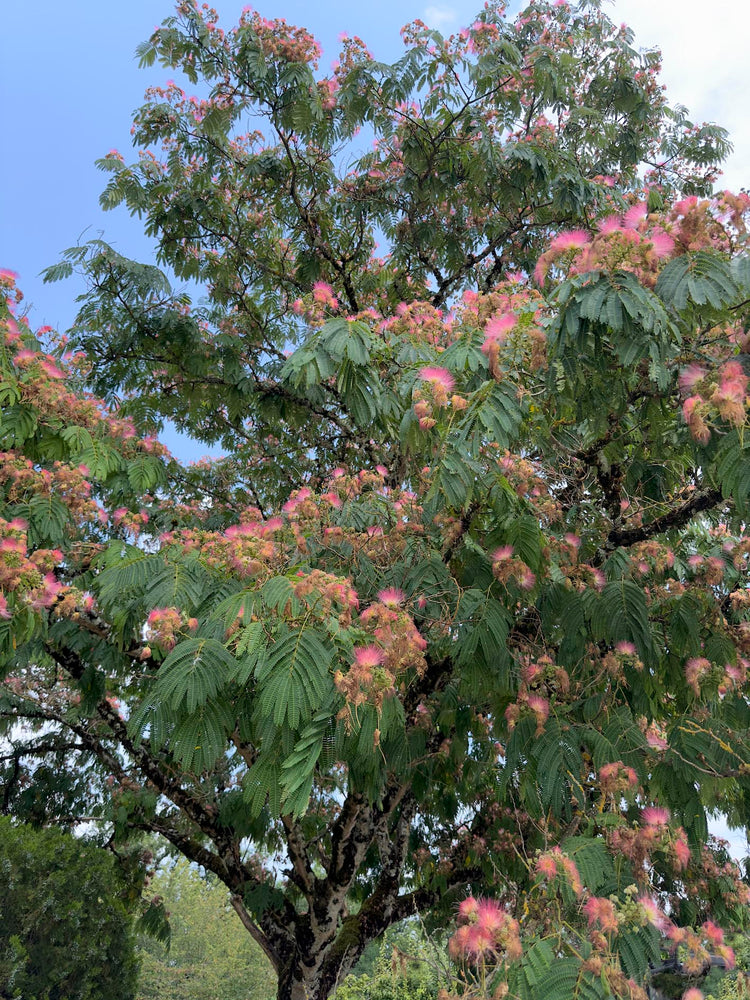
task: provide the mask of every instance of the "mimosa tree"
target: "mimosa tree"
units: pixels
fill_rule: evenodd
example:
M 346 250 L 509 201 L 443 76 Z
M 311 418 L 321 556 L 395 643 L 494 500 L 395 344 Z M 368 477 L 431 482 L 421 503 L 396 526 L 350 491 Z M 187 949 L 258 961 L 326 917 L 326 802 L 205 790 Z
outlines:
M 134 122 L 135 163 L 109 152 L 105 206 L 126 205 L 158 243 L 156 264 L 131 262 L 100 240 L 68 251 L 50 279 L 80 268 L 89 282 L 70 341 L 28 329 L 11 275 L 5 275 L 0 551 L 5 811 L 51 825 L 96 815 L 115 839 L 155 832 L 230 888 L 235 910 L 278 971 L 278 1000 L 323 1000 L 386 927 L 416 913 L 460 921 L 451 949 L 475 970 L 478 987 L 525 998 L 641 997 L 645 969 L 666 940 L 698 971 L 711 951 L 728 954 L 720 927 L 740 921 L 749 895 L 736 868 L 708 837 L 707 814 L 717 810 L 742 827 L 750 817 L 747 572 L 750 477 L 745 359 L 750 278 L 746 196 L 713 191 L 726 136 L 669 109 L 657 80 L 658 55 L 640 54 L 594 3 L 532 3 L 511 23 L 496 2 L 468 29 L 446 40 L 418 22 L 404 29 L 405 55 L 393 67 L 376 62 L 359 39 L 347 39 L 332 76 L 317 72 L 318 45 L 306 31 L 248 12 L 226 33 L 210 10 L 186 0 L 140 50 L 187 79 L 152 90 Z M 156 439 L 165 419 L 225 456 L 183 466 Z

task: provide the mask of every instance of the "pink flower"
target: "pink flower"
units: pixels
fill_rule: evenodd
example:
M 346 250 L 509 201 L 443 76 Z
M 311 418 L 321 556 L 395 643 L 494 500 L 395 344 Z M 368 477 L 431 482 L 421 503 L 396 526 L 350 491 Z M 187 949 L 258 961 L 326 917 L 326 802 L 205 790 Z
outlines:
M 670 816 L 669 810 L 665 808 L 651 806 L 643 809 L 641 816 L 642 821 L 649 826 L 664 826 L 668 823 Z
M 540 722 L 544 722 L 549 717 L 550 707 L 548 700 L 539 695 L 531 694 L 528 698 L 527 704 L 537 717 Z
M 589 244 L 590 240 L 589 234 L 582 230 L 574 230 L 572 231 L 565 231 L 560 233 L 554 237 L 550 244 L 550 250 L 561 251 L 572 249 L 579 249 Z
M 688 865 L 690 860 L 691 854 L 689 846 L 686 840 L 682 837 L 678 837 L 674 842 L 672 846 L 673 851 L 677 865 L 680 870 L 684 870 Z
M 491 556 L 493 562 L 499 562 L 507 560 L 511 558 L 514 550 L 513 546 L 508 545 L 499 547 Z
M 332 287 L 323 281 L 318 281 L 313 284 L 313 300 L 321 304 L 327 305 L 334 309 L 338 308 L 338 301 L 334 295 Z
M 548 854 L 543 854 L 538 858 L 535 869 L 537 874 L 549 879 L 555 878 L 557 875 L 557 866 L 554 858 L 553 858 Z
M 651 723 L 645 734 L 648 745 L 654 749 L 665 750 L 668 746 L 668 742 L 659 731 L 656 727 L 654 723 Z
M 458 918 L 468 921 L 476 917 L 478 910 L 478 901 L 472 895 L 464 899 L 459 903 L 458 910 Z
M 492 934 L 481 923 L 477 922 L 468 926 L 466 935 L 465 946 L 466 952 L 471 956 L 477 958 L 482 956 L 495 950 L 495 943 Z
M 685 666 L 685 675 L 687 684 L 693 691 L 698 698 L 700 695 L 700 683 L 702 679 L 711 669 L 711 664 L 709 660 L 704 657 L 695 657 L 688 660 Z
M 667 233 L 660 229 L 656 229 L 649 237 L 654 249 L 654 252 L 658 258 L 663 258 L 669 256 L 672 252 L 674 248 L 674 241 Z
M 706 370 L 697 364 L 691 362 L 680 374 L 678 381 L 680 389 L 685 392 L 689 392 L 700 382 L 705 378 L 707 374 Z
M 374 645 L 369 645 L 364 647 L 356 647 L 353 651 L 356 664 L 363 667 L 373 668 L 379 666 L 384 662 L 385 656 L 383 650 Z
M 613 903 L 609 899 L 591 896 L 583 906 L 583 911 L 587 918 L 590 927 L 596 924 L 605 932 L 616 932 L 618 928 L 618 924 L 617 915 Z
M 487 353 L 491 344 L 494 343 L 502 344 L 505 340 L 507 335 L 514 327 L 517 321 L 515 315 L 508 313 L 496 314 L 487 322 L 484 329 L 485 340 L 482 346 L 482 352 Z
M 635 646 L 632 642 L 626 641 L 618 641 L 615 647 L 615 651 L 621 655 L 632 656 L 636 655 L 637 651 Z
M 454 378 L 447 369 L 435 366 L 428 366 L 419 371 L 418 376 L 421 380 L 439 385 L 446 391 L 450 391 L 454 388 L 455 382 Z
M 707 920 L 703 923 L 702 928 L 703 932 L 708 941 L 714 946 L 718 946 L 723 944 L 724 937 L 722 929 L 711 920 Z
M 697 196 L 689 196 L 674 205 L 673 211 L 675 215 L 685 215 L 690 211 L 697 206 L 698 200 Z
M 620 217 L 613 215 L 609 215 L 599 225 L 599 230 L 601 234 L 606 235 L 622 230 L 622 225 Z
M 683 995 L 682 1000 L 704 1000 L 704 995 L 700 989 L 691 986 Z
M 62 379 L 65 377 L 63 372 L 51 361 L 47 359 L 42 359 L 40 362 L 40 366 L 47 376 L 54 379 Z
M 640 202 L 628 209 L 623 217 L 623 221 L 625 228 L 632 229 L 636 229 L 639 225 L 648 215 L 646 202 Z
M 493 937 L 500 933 L 504 927 L 507 920 L 507 915 L 498 902 L 494 900 L 485 898 L 479 901 L 477 907 L 477 920 Z
M 380 602 L 390 608 L 396 608 L 402 604 L 406 599 L 405 593 L 398 588 L 392 587 L 379 591 L 377 597 Z
M 671 923 L 652 897 L 641 895 L 637 901 L 641 906 L 647 920 L 664 934 L 671 927 Z

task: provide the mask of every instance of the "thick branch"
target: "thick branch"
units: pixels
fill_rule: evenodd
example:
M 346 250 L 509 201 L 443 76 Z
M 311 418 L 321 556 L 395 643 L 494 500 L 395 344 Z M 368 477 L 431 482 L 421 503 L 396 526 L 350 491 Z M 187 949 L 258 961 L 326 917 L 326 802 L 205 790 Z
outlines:
M 609 551 L 621 546 L 630 546 L 649 539 L 670 529 L 682 527 L 688 523 L 695 514 L 714 508 L 724 499 L 720 489 L 711 487 L 697 492 L 685 503 L 661 515 L 643 526 L 636 528 L 613 528 L 608 535 L 605 548 Z
M 315 882 L 315 878 L 308 853 L 304 836 L 300 824 L 289 816 L 282 816 L 282 822 L 286 834 L 287 852 L 292 865 L 291 878 L 307 897 L 312 892 Z
M 126 724 L 117 711 L 104 699 L 97 706 L 97 713 L 107 725 L 114 737 L 157 790 L 166 796 L 176 805 L 207 835 L 213 839 L 226 840 L 226 836 L 219 831 L 214 812 L 189 791 L 175 778 L 166 773 L 168 763 L 153 756 L 143 744 L 136 743 L 128 734 Z M 66 649 L 61 649 L 48 644 L 47 649 L 54 661 L 75 679 L 80 679 L 84 672 L 84 665 L 76 653 Z

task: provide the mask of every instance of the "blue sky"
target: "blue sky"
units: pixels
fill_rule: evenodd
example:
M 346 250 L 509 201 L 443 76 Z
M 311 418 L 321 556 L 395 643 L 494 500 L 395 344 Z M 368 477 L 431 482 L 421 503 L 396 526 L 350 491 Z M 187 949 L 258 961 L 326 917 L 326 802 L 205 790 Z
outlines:
M 103 214 L 97 202 L 105 177 L 94 168 L 94 160 L 117 147 L 128 157 L 131 115 L 149 84 L 163 82 L 166 74 L 159 66 L 139 71 L 133 50 L 172 9 L 170 0 L 129 0 L 125 4 L 102 0 L 35 0 L 6 6 L 0 48 L 0 86 L 7 125 L 0 160 L 0 265 L 18 272 L 34 324 L 64 327 L 73 319 L 76 288 L 72 281 L 45 287 L 38 276 L 41 269 L 55 262 L 63 249 L 101 232 L 125 254 L 147 258 L 150 249 L 137 224 L 123 210 Z M 687 105 L 697 120 L 716 120 L 730 128 L 738 150 L 726 174 L 727 186 L 738 187 L 745 181 L 743 166 L 750 158 L 750 129 L 741 98 L 745 87 L 745 55 L 750 49 L 750 18 L 746 17 L 745 0 L 713 0 L 709 8 L 697 0 L 616 0 L 605 5 L 613 20 L 629 23 L 636 29 L 636 45 L 663 47 L 665 79 L 671 99 Z M 447 33 L 471 22 L 482 0 L 383 0 L 378 4 L 355 4 L 347 0 L 326 0 L 314 6 L 301 0 L 258 1 L 258 10 L 267 17 L 279 16 L 312 29 L 323 45 L 322 69 L 335 57 L 339 32 L 361 35 L 378 58 L 391 59 L 401 53 L 399 27 L 417 16 Z M 234 24 L 244 0 L 218 0 L 216 5 L 225 24 Z

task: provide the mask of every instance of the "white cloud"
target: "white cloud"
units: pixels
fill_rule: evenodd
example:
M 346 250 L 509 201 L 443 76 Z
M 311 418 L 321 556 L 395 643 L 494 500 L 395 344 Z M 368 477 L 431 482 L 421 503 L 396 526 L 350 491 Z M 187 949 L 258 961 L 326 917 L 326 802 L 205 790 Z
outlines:
M 431 5 L 424 8 L 422 17 L 426 24 L 430 27 L 442 32 L 452 30 L 458 27 L 459 16 L 456 10 L 450 7 L 439 5 Z
M 750 185 L 750 121 L 745 106 L 747 83 L 747 53 L 750 49 L 750 20 L 747 16 L 746 0 L 712 0 L 708 5 L 702 0 L 615 0 L 606 11 L 615 22 L 622 21 L 634 29 L 636 48 L 660 47 L 663 59 L 662 82 L 667 85 L 667 95 L 671 104 L 679 103 L 686 106 L 694 123 L 715 122 L 728 129 L 735 149 L 724 170 L 723 185 L 735 190 Z

